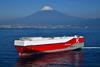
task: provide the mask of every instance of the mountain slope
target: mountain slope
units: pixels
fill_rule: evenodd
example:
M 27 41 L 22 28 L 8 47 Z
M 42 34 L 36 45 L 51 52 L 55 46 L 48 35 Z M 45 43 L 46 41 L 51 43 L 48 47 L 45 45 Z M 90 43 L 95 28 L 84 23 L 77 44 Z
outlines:
M 83 20 L 80 18 L 74 17 L 67 15 L 64 14 L 55 10 L 51 10 L 53 11 L 40 11 L 33 14 L 29 16 L 23 18 L 17 19 L 16 19 L 14 23 L 21 23 L 24 24 L 22 23 L 27 24 L 67 24 L 67 23 L 79 20 Z
M 3 24 L 28 24 L 29 25 L 34 24 L 32 25 L 37 24 L 66 24 L 73 25 L 77 25 L 84 26 L 82 25 L 86 26 L 84 25 L 90 26 L 88 25 L 93 26 L 93 25 L 97 26 L 95 25 L 100 25 L 100 19 L 85 19 L 77 17 L 74 17 L 60 12 L 52 9 L 53 8 L 48 7 L 45 7 L 45 8 L 31 15 L 27 16 L 23 18 L 16 19 L 9 21 L 4 22 Z

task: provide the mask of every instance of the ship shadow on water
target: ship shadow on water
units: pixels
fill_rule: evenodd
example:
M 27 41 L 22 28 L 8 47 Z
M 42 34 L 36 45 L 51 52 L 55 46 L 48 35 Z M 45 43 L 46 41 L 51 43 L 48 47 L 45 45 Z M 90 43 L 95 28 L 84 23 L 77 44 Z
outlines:
M 16 67 L 58 67 L 56 66 L 61 67 L 71 66 L 74 67 L 80 67 L 81 64 L 83 60 L 83 54 L 82 50 L 77 50 L 73 51 L 66 51 L 53 53 L 49 53 L 47 54 L 43 53 L 39 54 L 35 54 L 29 57 L 25 58 L 19 58 L 17 64 L 16 62 Z

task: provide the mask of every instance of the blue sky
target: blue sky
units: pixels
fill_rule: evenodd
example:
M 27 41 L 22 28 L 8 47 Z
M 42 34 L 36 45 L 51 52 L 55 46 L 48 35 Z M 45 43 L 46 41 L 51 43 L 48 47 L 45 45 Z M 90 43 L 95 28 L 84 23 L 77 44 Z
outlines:
M 46 4 L 50 5 L 54 8 L 59 11 L 70 15 L 73 16 L 81 17 L 86 18 L 100 18 L 100 0 L 0 0 L 0 19 L 11 19 L 20 17 L 24 17 L 32 14 L 40 10 L 42 6 Z

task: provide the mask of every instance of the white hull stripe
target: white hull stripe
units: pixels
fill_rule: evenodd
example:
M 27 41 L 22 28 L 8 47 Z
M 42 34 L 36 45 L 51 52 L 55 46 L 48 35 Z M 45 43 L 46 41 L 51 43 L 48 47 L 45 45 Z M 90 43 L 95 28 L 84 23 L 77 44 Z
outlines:
M 60 39 L 50 40 L 38 41 L 27 41 L 15 40 L 14 44 L 15 43 L 14 45 L 19 46 L 23 46 L 36 45 L 42 45 L 47 44 L 60 43 L 64 43 L 74 38 L 75 37 L 70 37 L 66 39 Z

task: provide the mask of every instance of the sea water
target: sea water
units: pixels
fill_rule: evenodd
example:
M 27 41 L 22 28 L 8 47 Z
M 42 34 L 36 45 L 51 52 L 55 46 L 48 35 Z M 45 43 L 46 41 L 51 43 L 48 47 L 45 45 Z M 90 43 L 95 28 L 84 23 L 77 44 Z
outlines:
M 100 67 L 100 31 L 96 29 L 92 30 L 94 29 L 0 29 L 0 67 L 57 67 L 55 66 L 60 67 L 86 67 L 90 66 L 95 67 Z M 84 36 L 85 40 L 85 45 L 83 49 L 79 51 L 69 51 L 69 52 L 67 51 L 61 52 L 50 54 L 36 55 L 35 57 L 35 54 L 32 58 L 24 59 L 19 59 L 17 51 L 15 48 L 14 44 L 14 40 L 16 40 L 22 37 L 32 37 L 30 36 L 34 37 L 39 36 L 45 37 L 62 36 L 73 36 L 76 35 L 80 35 Z

